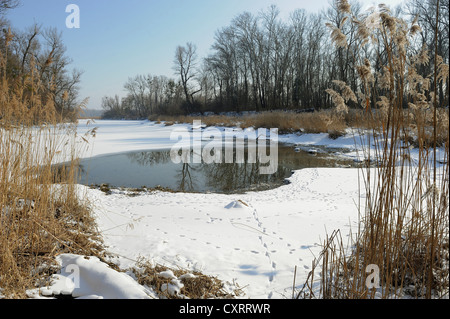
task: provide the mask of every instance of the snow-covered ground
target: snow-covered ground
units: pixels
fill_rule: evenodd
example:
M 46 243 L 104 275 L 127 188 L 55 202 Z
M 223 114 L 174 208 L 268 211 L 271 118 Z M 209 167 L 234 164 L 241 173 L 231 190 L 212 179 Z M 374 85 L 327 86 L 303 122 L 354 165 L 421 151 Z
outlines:
M 124 190 L 114 190 L 108 195 L 98 190 L 80 186 L 80 191 L 85 192 L 93 206 L 95 216 L 109 251 L 117 256 L 116 263 L 123 269 L 134 266 L 137 259 L 143 257 L 170 267 L 201 271 L 205 274 L 215 276 L 229 284 L 230 290 L 237 283 L 245 294 L 241 297 L 254 299 L 291 298 L 295 267 L 297 267 L 296 283 L 299 288 L 306 279 L 314 259 L 320 253 L 322 241 L 335 230 L 340 229 L 344 236 L 356 230 L 358 219 L 358 206 L 364 204 L 364 194 L 358 181 L 359 175 L 358 168 L 314 168 L 296 171 L 290 179 L 291 183 L 272 190 L 237 195 L 170 193 L 158 192 L 144 193 L 139 196 L 128 196 Z M 88 125 L 86 121 L 81 121 L 77 130 L 81 137 L 92 128 L 97 127 L 95 139 L 89 135 L 89 147 L 84 157 L 139 150 L 168 149 L 175 143 L 169 138 L 174 129 L 191 125 L 166 126 L 146 121 L 99 121 Z M 44 293 L 50 295 L 55 291 L 68 290 L 78 297 L 91 298 L 104 297 L 123 298 L 156 297 L 152 292 L 130 281 L 131 277 L 122 274 L 118 277 L 108 273 L 98 260 L 68 255 L 60 257 L 61 266 L 76 265 L 81 278 L 78 282 L 81 288 L 61 288 L 58 283 L 65 277 L 55 277 L 55 286 Z M 324 134 L 296 134 L 279 136 L 279 141 L 311 147 L 322 146 L 341 148 L 349 150 L 343 155 L 357 159 L 362 155 L 362 146 L 352 133 L 333 141 Z
M 339 228 L 346 234 L 357 219 L 357 205 L 359 198 L 356 169 L 309 169 L 296 172 L 291 179 L 292 183 L 274 190 L 241 195 L 155 193 L 132 197 L 115 190 L 112 195 L 106 195 L 98 190 L 89 190 L 88 194 L 93 201 L 98 222 L 110 251 L 117 254 L 120 267 L 125 269 L 141 256 L 148 258 L 159 264 L 201 271 L 206 274 L 216 276 L 225 281 L 236 282 L 245 289 L 247 298 L 282 298 L 291 295 L 294 276 L 294 268 L 298 265 L 297 282 L 304 280 L 310 269 L 313 258 L 319 254 L 321 241 L 327 233 Z

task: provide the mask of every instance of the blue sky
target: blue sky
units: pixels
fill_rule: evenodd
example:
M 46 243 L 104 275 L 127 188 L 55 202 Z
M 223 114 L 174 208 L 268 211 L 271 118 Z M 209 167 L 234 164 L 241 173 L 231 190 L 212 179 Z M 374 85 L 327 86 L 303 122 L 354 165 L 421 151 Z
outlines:
M 329 0 L 168 0 L 21 0 L 21 6 L 9 12 L 6 17 L 14 27 L 22 30 L 36 22 L 45 27 L 55 27 L 63 32 L 63 40 L 67 48 L 67 53 L 73 60 L 72 66 L 84 71 L 81 84 L 81 96 L 90 98 L 88 108 L 99 109 L 102 97 L 106 95 L 124 95 L 123 85 L 129 77 L 139 74 L 147 74 L 173 76 L 172 66 L 175 48 L 188 42 L 192 42 L 197 45 L 199 58 L 207 55 L 214 40 L 214 34 L 219 28 L 227 26 L 235 16 L 245 11 L 256 13 L 274 4 L 280 9 L 282 17 L 286 17 L 297 8 L 303 8 L 309 12 L 317 12 L 327 7 Z M 66 29 L 66 6 L 73 3 L 80 7 L 80 29 Z M 363 0 L 366 5 L 382 2 L 393 4 L 401 3 L 401 0 Z

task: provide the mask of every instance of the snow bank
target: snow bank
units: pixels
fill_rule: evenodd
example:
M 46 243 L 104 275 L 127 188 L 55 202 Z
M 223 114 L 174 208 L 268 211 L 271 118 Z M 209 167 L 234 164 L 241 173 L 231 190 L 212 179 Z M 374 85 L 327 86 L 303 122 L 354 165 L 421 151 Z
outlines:
M 61 267 L 60 273 L 52 276 L 51 285 L 38 291 L 43 297 L 62 296 L 71 296 L 78 299 L 148 299 L 154 296 L 153 292 L 138 284 L 133 278 L 126 274 L 112 269 L 106 264 L 102 262 L 96 257 L 88 257 L 69 254 L 63 254 L 56 257 Z

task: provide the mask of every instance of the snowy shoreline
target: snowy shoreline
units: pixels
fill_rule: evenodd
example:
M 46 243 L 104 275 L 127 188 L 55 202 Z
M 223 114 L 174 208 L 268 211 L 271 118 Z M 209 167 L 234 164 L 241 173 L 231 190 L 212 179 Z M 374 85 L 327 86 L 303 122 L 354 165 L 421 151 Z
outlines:
M 327 235 L 339 229 L 343 235 L 349 237 L 351 232 L 357 230 L 359 211 L 364 204 L 364 189 L 360 189 L 360 170 L 355 168 L 314 168 L 295 171 L 289 179 L 290 183 L 272 190 L 235 195 L 144 192 L 132 197 L 124 190 L 113 189 L 109 195 L 98 190 L 79 185 L 80 192 L 87 195 L 109 253 L 117 256 L 114 262 L 123 270 L 134 266 L 139 258 L 143 257 L 157 264 L 197 271 L 214 276 L 225 282 L 231 291 L 238 284 L 245 294 L 242 298 L 257 299 L 282 299 L 291 297 L 295 266 L 297 269 L 296 281 L 298 289 L 305 282 L 313 260 L 321 252 L 321 244 Z M 88 125 L 86 121 L 80 121 L 77 134 L 82 135 L 97 126 L 96 137 L 90 140 L 86 157 L 139 150 L 168 149 L 175 143 L 170 140 L 170 133 L 177 125 L 169 127 L 146 121 L 101 121 Z M 279 135 L 279 142 L 308 147 L 328 147 L 346 150 L 343 156 L 360 161 L 364 150 L 352 133 L 333 141 L 326 134 Z M 83 291 L 79 297 L 94 298 L 108 298 L 108 293 L 100 291 Z M 138 291 L 131 289 L 129 296 L 133 299 L 146 289 L 135 287 Z M 156 297 L 147 289 L 147 296 Z M 126 297 L 127 293 L 122 293 L 117 296 Z M 77 260 L 70 256 L 65 259 Z
M 140 121 L 116 120 L 80 120 L 77 127 L 77 135 L 89 143 L 83 147 L 83 151 L 79 155 L 81 159 L 105 155 L 137 151 L 162 150 L 169 150 L 177 141 L 171 139 L 171 133 L 177 130 L 193 130 L 194 124 L 178 124 L 167 126 L 163 123 L 158 123 L 145 120 Z M 278 135 L 278 143 L 303 148 L 323 148 L 346 151 L 336 154 L 360 163 L 370 151 L 372 158 L 375 154 L 373 146 L 367 147 L 367 138 L 371 138 L 373 144 L 373 133 L 349 128 L 346 135 L 332 140 L 327 133 L 310 134 L 296 133 Z M 222 132 L 223 136 L 231 134 L 237 138 L 248 137 L 246 130 L 234 129 L 218 127 L 216 129 Z M 437 149 L 437 161 L 443 161 L 445 157 L 444 149 Z M 412 149 L 410 154 L 412 162 L 417 162 L 418 150 Z M 89 133 L 95 129 L 95 137 Z M 78 138 L 78 144 L 84 141 Z

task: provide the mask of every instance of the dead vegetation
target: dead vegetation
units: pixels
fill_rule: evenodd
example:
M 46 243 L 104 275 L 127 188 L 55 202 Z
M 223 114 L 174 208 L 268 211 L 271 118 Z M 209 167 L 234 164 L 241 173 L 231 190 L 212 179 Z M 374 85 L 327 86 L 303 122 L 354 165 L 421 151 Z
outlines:
M 175 269 L 153 263 L 141 258 L 132 270 L 136 277 L 139 284 L 152 288 L 160 298 L 173 299 L 232 299 L 242 294 L 242 289 L 235 284 L 233 291 L 225 288 L 224 282 L 215 277 L 205 275 L 197 271 L 191 271 L 179 268 Z M 173 289 L 170 288 L 172 285 Z
M 350 109 L 346 112 L 340 114 L 332 110 L 317 111 L 312 113 L 298 113 L 287 111 L 277 111 L 240 115 L 175 116 L 152 116 L 148 119 L 167 126 L 178 124 L 193 123 L 193 121 L 201 121 L 204 125 L 212 127 L 236 127 L 244 129 L 251 128 L 277 128 L 280 134 L 312 134 L 327 133 L 332 140 L 346 135 L 348 129 L 356 129 L 379 132 L 383 125 L 384 116 L 381 110 L 372 110 L 370 115 L 363 109 Z M 430 109 L 420 110 L 407 109 L 403 111 L 405 131 L 409 133 L 406 142 L 417 149 L 420 143 L 428 147 L 432 146 L 433 114 Z M 437 109 L 437 139 L 439 148 L 443 146 L 449 133 L 449 109 Z M 418 132 L 419 127 L 424 131 Z
M 54 257 L 62 253 L 82 254 L 102 257 L 104 253 L 102 242 L 84 195 L 80 193 L 76 185 L 75 166 L 77 156 L 83 149 L 82 144 L 77 144 L 76 131 L 73 125 L 59 123 L 62 119 L 56 111 L 54 104 L 39 78 L 32 72 L 24 79 L 11 80 L 6 77 L 7 59 L 0 52 L 0 281 L 1 295 L 8 298 L 26 298 L 26 290 L 34 287 L 46 276 L 53 271 L 55 266 Z M 51 164 L 60 158 L 67 158 L 72 164 L 71 171 L 59 172 L 57 179 Z
M 375 118 L 367 108 L 369 134 L 362 135 L 361 143 L 373 149 L 374 153 L 364 152 L 364 157 L 378 162 L 377 167 L 364 166 L 360 171 L 361 192 L 365 200 L 358 203 L 359 219 L 358 229 L 353 229 L 348 241 L 344 241 L 340 230 L 336 230 L 323 241 L 323 251 L 313 264 L 313 269 L 301 290 L 296 293 L 297 298 L 350 299 L 385 298 L 449 298 L 449 256 L 448 252 L 449 232 L 449 157 L 448 110 L 438 109 L 435 98 L 438 83 L 447 86 L 448 66 L 436 65 L 435 70 L 447 70 L 447 74 L 436 73 L 426 78 L 419 76 L 416 69 L 428 61 L 428 52 L 422 51 L 415 55 L 407 55 L 408 43 L 417 27 L 391 15 L 388 8 L 380 5 L 379 23 L 373 32 L 379 34 L 387 53 L 386 74 L 372 73 L 366 59 L 362 58 L 360 79 L 365 89 L 362 96 L 361 106 L 377 92 L 380 108 Z M 408 110 L 403 109 L 404 88 L 408 88 Z M 357 27 L 364 23 L 353 16 L 346 21 Z M 362 40 L 371 41 L 365 32 Z M 355 51 L 355 57 L 364 52 L 362 47 L 361 52 Z M 411 151 L 415 152 L 415 161 L 412 160 Z M 434 82 L 434 91 L 428 84 Z M 374 78 L 381 79 L 377 84 Z
M 323 111 L 312 113 L 299 113 L 279 111 L 274 111 L 270 112 L 265 112 L 254 114 L 247 114 L 238 116 L 228 115 L 189 116 L 152 116 L 148 118 L 158 124 L 163 123 L 167 126 L 184 123 L 193 123 L 193 121 L 200 120 L 207 126 L 230 127 L 238 127 L 243 129 L 252 128 L 256 129 L 261 128 L 277 128 L 280 134 L 301 133 L 327 133 L 334 138 L 344 135 L 348 125 L 342 117 L 338 116 L 331 111 Z

